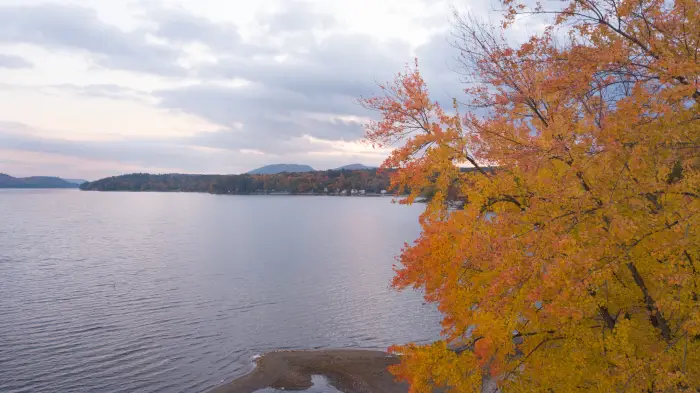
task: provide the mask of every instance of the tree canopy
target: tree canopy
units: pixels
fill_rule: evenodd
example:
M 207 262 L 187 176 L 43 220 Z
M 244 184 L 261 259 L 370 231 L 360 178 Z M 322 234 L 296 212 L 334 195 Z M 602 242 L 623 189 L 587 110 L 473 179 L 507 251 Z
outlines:
M 383 166 L 397 169 L 390 178 L 394 186 L 417 190 L 403 201 L 413 203 L 419 190 L 432 187 L 434 195 L 420 219 L 422 234 L 402 250 L 393 283 L 396 288 L 420 288 L 442 311 L 444 340 L 428 345 L 407 345 L 392 348 L 404 356 L 394 374 L 410 383 L 412 392 L 427 392 L 437 385 L 458 392 L 491 391 L 485 380 L 504 392 L 700 392 L 700 312 L 698 298 L 700 279 L 700 231 L 698 224 L 700 185 L 700 61 L 700 4 L 695 0 L 564 0 L 562 8 L 548 11 L 549 2 L 531 9 L 512 0 L 502 0 L 505 12 L 503 25 L 489 26 L 458 15 L 455 24 L 455 42 L 468 84 L 465 104 L 444 108 L 432 100 L 416 63 L 383 88 L 384 95 L 362 100 L 363 105 L 380 112 L 382 118 L 365 126 L 368 140 L 377 145 L 399 144 Z M 552 16 L 552 24 L 519 46 L 500 37 L 523 15 Z M 448 202 L 456 197 L 465 202 L 460 210 Z M 467 173 L 458 168 L 465 165 L 477 168 Z M 493 171 L 481 170 L 485 165 L 497 166 Z

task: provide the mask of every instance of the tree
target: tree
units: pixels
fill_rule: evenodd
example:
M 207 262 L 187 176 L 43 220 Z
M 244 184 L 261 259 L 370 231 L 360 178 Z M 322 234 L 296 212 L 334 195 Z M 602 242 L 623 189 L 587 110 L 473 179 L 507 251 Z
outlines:
M 399 144 L 382 167 L 396 169 L 390 178 L 393 186 L 413 190 L 403 203 L 410 203 L 428 186 L 435 191 L 420 219 L 422 236 L 402 250 L 393 285 L 398 288 L 417 287 L 442 311 L 444 340 L 426 346 L 410 345 L 392 348 L 404 356 L 392 372 L 411 383 L 412 392 L 427 392 L 434 386 L 448 387 L 448 391 L 480 392 L 489 380 L 505 392 L 695 392 L 700 390 L 700 314 L 698 298 L 700 259 L 700 230 L 698 223 L 700 187 L 700 91 L 700 4 L 695 0 L 572 0 L 553 12 L 540 5 L 533 9 L 505 0 L 505 22 L 495 29 L 458 16 L 455 29 L 461 62 L 469 82 L 467 108 L 473 111 L 462 116 L 458 105 L 445 109 L 431 99 L 417 65 L 382 87 L 384 95 L 361 100 L 364 105 L 381 113 L 381 119 L 366 126 L 366 137 L 375 145 Z M 513 48 L 501 36 L 521 14 L 555 18 L 546 31 Z M 455 210 L 447 196 L 456 192 L 465 205 Z M 476 170 L 460 171 L 465 164 Z

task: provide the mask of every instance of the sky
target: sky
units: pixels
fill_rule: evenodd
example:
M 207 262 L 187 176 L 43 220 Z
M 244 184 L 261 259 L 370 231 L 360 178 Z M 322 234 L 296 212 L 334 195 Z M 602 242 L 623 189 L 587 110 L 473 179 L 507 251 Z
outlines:
M 108 176 L 136 172 L 167 173 L 242 173 L 266 164 L 285 163 L 307 164 L 319 170 L 355 163 L 378 166 L 389 151 L 373 149 L 363 141 L 363 124 L 376 115 L 357 105 L 357 98 L 377 93 L 377 83 L 389 81 L 416 57 L 435 99 L 458 97 L 462 89 L 454 63 L 455 51 L 449 42 L 452 7 L 489 19 L 490 6 L 482 1 L 402 0 L 121 0 L 0 0 L 0 172 L 18 176 L 40 175 L 93 180 Z

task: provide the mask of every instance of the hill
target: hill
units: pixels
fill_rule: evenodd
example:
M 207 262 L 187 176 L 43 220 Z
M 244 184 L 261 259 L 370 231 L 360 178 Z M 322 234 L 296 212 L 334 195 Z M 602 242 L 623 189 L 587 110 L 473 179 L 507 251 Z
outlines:
M 268 174 L 291 173 L 298 173 L 311 172 L 315 170 L 308 165 L 290 164 L 273 164 L 261 167 L 248 172 L 248 174 Z
M 216 194 L 323 194 L 342 195 L 354 190 L 364 190 L 366 194 L 383 194 L 382 191 L 386 191 L 390 194 L 397 190 L 392 190 L 389 183 L 390 170 L 378 171 L 375 167 L 370 169 L 311 171 L 307 172 L 268 174 L 210 175 L 184 174 L 159 174 L 137 173 L 110 177 L 81 184 L 79 189 L 91 191 L 147 191 L 170 192 L 200 192 Z M 423 190 L 423 195 L 429 199 L 433 190 L 429 187 Z M 475 168 L 460 168 L 464 172 L 472 172 Z M 483 169 L 491 173 L 495 167 L 487 167 Z M 403 189 L 402 194 L 411 190 Z
M 37 176 L 21 178 L 16 178 L 9 175 L 0 173 L 0 188 L 77 188 L 78 184 L 71 183 L 62 179 L 57 177 Z
M 376 167 L 370 167 L 359 163 L 355 163 L 336 168 L 336 170 L 363 170 L 376 169 Z
M 78 185 L 82 184 L 83 183 L 87 182 L 87 180 L 81 179 L 64 179 L 66 178 L 62 179 L 70 183 L 72 183 Z
M 389 177 L 387 173 L 378 173 L 374 170 L 360 170 L 352 171 L 331 170 L 297 173 L 220 175 L 158 174 L 137 173 L 106 178 L 91 182 L 85 183 L 80 186 L 80 190 L 105 191 L 161 191 L 184 192 L 206 192 L 216 194 L 339 194 L 346 193 L 351 190 L 364 190 L 369 194 L 379 194 L 389 188 Z

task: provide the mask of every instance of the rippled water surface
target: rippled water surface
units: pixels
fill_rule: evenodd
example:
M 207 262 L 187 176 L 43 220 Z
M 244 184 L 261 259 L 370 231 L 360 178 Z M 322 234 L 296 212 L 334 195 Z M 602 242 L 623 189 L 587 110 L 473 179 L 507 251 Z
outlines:
M 391 204 L 388 198 L 262 196 L 224 196 L 178 193 L 102 193 L 67 190 L 0 190 L 0 392 L 203 392 L 250 370 L 252 356 L 274 349 L 296 349 L 338 347 L 384 348 L 393 343 L 431 340 L 438 337 L 438 313 L 415 292 L 395 292 L 389 288 L 394 258 L 405 241 L 413 241 L 420 231 L 416 220 L 422 206 L 407 207 Z

